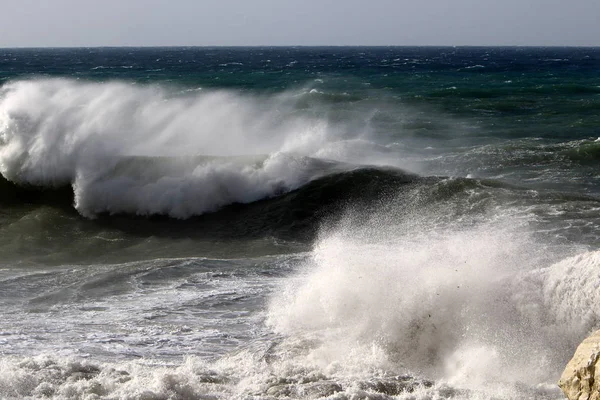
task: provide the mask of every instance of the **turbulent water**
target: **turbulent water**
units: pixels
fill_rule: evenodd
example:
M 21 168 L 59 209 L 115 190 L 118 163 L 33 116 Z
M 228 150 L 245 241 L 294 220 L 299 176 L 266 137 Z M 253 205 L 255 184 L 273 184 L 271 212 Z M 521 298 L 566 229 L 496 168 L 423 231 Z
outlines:
M 576 346 L 600 321 L 600 48 L 101 48 L 97 49 L 3 49 L 0 58 L 0 398 L 99 399 L 562 399 L 555 383 Z

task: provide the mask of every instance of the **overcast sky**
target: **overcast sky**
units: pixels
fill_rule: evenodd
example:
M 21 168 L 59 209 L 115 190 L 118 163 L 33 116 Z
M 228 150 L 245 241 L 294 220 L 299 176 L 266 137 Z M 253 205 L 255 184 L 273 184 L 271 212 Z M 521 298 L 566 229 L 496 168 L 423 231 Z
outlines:
M 600 0 L 291 0 L 21 0 L 0 0 L 0 47 L 83 46 L 244 45 L 565 45 L 600 46 Z

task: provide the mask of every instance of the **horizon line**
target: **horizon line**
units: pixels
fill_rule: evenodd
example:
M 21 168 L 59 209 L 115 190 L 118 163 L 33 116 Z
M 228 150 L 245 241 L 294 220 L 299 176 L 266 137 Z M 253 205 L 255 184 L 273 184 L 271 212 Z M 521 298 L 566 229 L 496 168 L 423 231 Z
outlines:
M 0 46 L 1 50 L 22 49 L 96 49 L 119 48 L 420 48 L 424 47 L 435 48 L 600 48 L 600 45 L 503 45 L 499 44 L 493 45 L 434 45 L 430 44 L 424 45 L 362 45 L 358 44 L 344 45 L 333 45 L 325 44 L 323 45 L 97 45 L 87 46 L 83 45 L 65 46 Z

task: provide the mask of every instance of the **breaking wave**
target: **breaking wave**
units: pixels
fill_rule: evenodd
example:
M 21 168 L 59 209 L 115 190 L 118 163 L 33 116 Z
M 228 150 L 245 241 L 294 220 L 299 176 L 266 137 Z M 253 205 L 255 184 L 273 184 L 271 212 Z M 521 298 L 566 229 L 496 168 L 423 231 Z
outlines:
M 174 89 L 160 86 L 142 86 L 120 82 L 93 83 L 64 79 L 18 81 L 5 84 L 0 92 L 0 171 L 7 180 L 23 186 L 58 187 L 73 186 L 75 207 L 83 216 L 92 217 L 100 213 L 160 214 L 178 218 L 185 218 L 216 210 L 231 203 L 246 203 L 288 192 L 324 175 L 349 168 L 326 160 L 357 164 L 376 161 L 382 147 L 363 140 L 364 130 L 356 123 L 331 122 L 326 112 L 316 115 L 301 111 L 295 93 L 284 93 L 260 97 L 225 91 L 203 91 L 183 94 Z M 360 114 L 357 119 L 369 117 Z

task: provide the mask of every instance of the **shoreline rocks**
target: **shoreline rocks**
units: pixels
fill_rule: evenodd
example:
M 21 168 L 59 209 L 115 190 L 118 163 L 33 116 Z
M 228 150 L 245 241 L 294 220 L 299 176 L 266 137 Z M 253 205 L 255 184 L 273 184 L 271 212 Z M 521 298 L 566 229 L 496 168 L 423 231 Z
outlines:
M 584 340 L 578 347 L 573 357 L 567 365 L 558 383 L 558 385 L 569 400 L 600 400 L 600 330 L 595 332 Z

